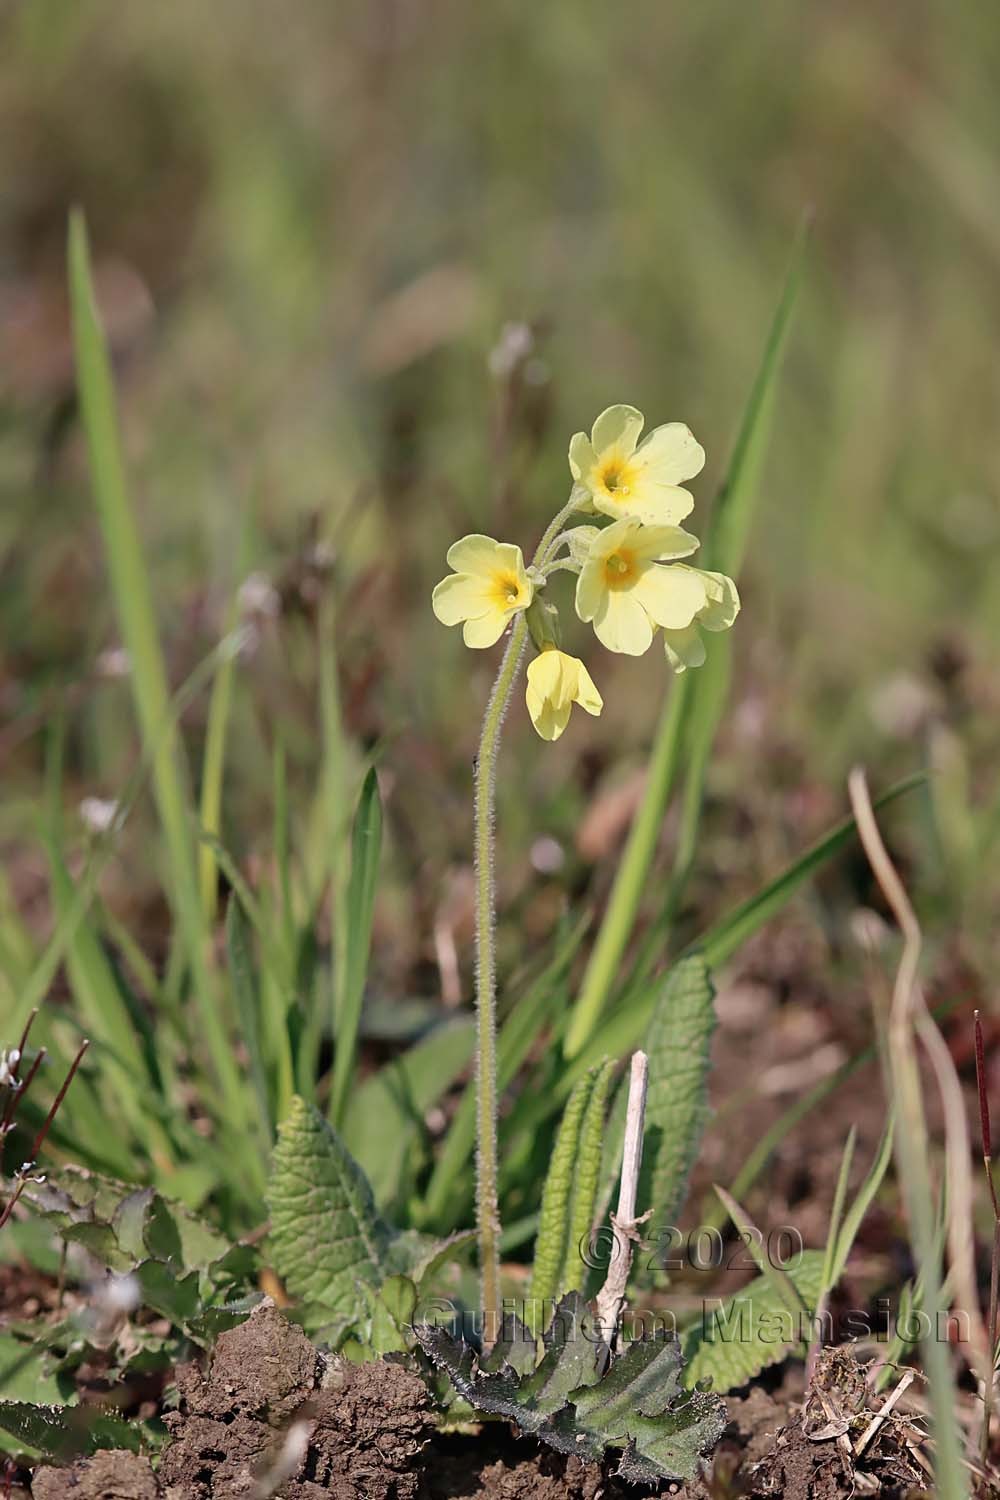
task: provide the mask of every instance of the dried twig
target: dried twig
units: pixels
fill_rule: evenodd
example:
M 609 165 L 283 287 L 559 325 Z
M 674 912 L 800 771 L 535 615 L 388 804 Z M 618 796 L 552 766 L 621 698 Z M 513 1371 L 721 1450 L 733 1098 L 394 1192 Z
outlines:
M 596 1299 L 596 1322 L 603 1338 L 609 1349 L 613 1346 L 624 1301 L 631 1267 L 634 1242 L 638 1239 L 638 1228 L 652 1210 L 636 1218 L 636 1202 L 643 1147 L 644 1122 L 648 1077 L 648 1057 L 638 1050 L 632 1057 L 623 1150 L 618 1209 L 611 1217 L 614 1240 L 613 1250 L 605 1283 Z
M 916 1371 L 907 1368 L 894 1389 L 886 1399 L 879 1412 L 875 1415 L 867 1428 L 854 1445 L 854 1456 L 858 1458 L 916 1377 Z

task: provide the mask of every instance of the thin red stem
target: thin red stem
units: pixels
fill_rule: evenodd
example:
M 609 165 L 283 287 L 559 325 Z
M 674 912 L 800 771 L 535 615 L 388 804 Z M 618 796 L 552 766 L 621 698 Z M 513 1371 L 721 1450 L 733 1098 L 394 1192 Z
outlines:
M 83 1057 L 90 1045 L 89 1039 L 84 1039 L 81 1044 L 62 1085 L 51 1106 L 47 1116 L 35 1139 L 29 1161 L 37 1161 L 49 1130 Z

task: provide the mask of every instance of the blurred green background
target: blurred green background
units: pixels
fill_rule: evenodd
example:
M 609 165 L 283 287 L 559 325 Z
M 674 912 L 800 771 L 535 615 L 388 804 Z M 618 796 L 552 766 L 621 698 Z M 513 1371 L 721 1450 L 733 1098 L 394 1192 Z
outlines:
M 530 547 L 567 492 L 566 442 L 611 401 L 636 403 L 651 421 L 686 420 L 709 453 L 691 526 L 703 530 L 804 211 L 816 216 L 742 591 L 735 692 L 710 785 L 708 873 L 736 896 L 800 847 L 842 808 L 845 771 L 861 756 L 877 784 L 931 760 L 943 773 L 925 880 L 967 872 L 978 816 L 996 796 L 1000 525 L 1000 191 L 1000 27 L 981 0 L 735 6 L 728 0 L 633 6 L 397 0 L 279 6 L 251 0 L 125 6 L 106 0 L 10 0 L 0 8 L 0 746 L 4 791 L 0 838 L 11 899 L 32 926 L 46 926 L 45 864 L 35 839 L 49 724 L 66 723 L 65 804 L 117 796 L 138 756 L 75 405 L 64 285 L 66 213 L 78 203 L 89 221 L 101 307 L 115 348 L 131 490 L 141 521 L 174 686 L 226 633 L 239 586 L 247 628 L 227 757 L 223 837 L 249 872 L 270 851 L 271 754 L 277 737 L 288 748 L 294 842 L 307 846 L 320 753 L 316 639 L 319 600 L 333 600 L 344 717 L 357 757 L 375 751 L 387 799 L 391 860 L 381 899 L 377 969 L 394 994 L 438 989 L 443 930 L 468 954 L 469 769 L 495 654 L 472 654 L 432 619 L 428 599 L 455 536 L 479 529 Z M 500 771 L 504 903 L 522 917 L 510 948 L 548 931 L 565 895 L 606 884 L 668 681 L 659 651 L 638 662 L 607 657 L 580 625 L 568 632 L 604 692 L 606 712 L 543 748 L 516 704 Z M 153 811 L 144 799 L 102 879 L 103 895 L 155 955 L 165 924 Z M 202 692 L 183 717 L 196 780 L 208 698 Z

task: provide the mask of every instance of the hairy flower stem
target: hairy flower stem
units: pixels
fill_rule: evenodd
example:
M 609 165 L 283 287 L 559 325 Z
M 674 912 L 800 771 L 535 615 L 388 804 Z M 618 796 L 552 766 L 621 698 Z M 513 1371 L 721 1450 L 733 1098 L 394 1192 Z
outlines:
M 476 888 L 476 994 L 477 1030 L 476 1083 L 477 1105 L 477 1231 L 484 1349 L 496 1341 L 500 1324 L 499 1244 L 501 1231 L 498 1198 L 496 1026 L 495 871 L 495 798 L 497 758 L 502 727 L 524 653 L 528 632 L 523 610 L 515 618 L 484 717 L 476 763 L 474 829 Z M 539 543 L 532 566 L 541 567 L 550 554 L 565 522 L 575 508 L 571 501 L 553 519 Z

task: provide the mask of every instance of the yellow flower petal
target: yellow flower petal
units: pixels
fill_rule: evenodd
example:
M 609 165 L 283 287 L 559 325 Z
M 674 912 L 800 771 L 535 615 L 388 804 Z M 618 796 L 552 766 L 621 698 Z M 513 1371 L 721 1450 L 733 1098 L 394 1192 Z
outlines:
M 647 560 L 670 561 L 692 555 L 700 545 L 699 539 L 679 526 L 669 525 L 647 525 L 638 529 L 632 544 L 637 556 Z
M 594 422 L 591 434 L 592 449 L 598 458 L 602 458 L 608 449 L 616 448 L 624 458 L 630 456 L 635 450 L 644 422 L 644 416 L 636 409 L 627 405 L 615 405 L 604 410 Z
M 635 453 L 634 464 L 660 485 L 672 487 L 699 474 L 705 464 L 705 452 L 686 425 L 676 422 L 663 425 L 650 432 Z
M 726 575 L 714 572 L 702 572 L 701 577 L 705 581 L 708 603 L 706 607 L 699 615 L 700 623 L 708 630 L 717 632 L 725 630 L 731 627 L 740 611 L 741 603 L 735 582 Z
M 577 669 L 577 680 L 574 701 L 589 714 L 593 716 L 599 716 L 603 709 L 603 699 L 583 662 L 575 659 Z
M 663 635 L 666 658 L 674 672 L 679 675 L 689 668 L 693 669 L 703 665 L 707 657 L 705 645 L 697 624 L 693 624 L 682 630 L 664 630 Z
M 521 548 L 513 544 L 500 543 L 489 537 L 478 534 L 472 534 L 457 541 L 449 548 L 446 560 L 455 571 L 490 577 L 499 571 L 509 571 L 527 579 Z
M 575 600 L 575 606 L 578 617 L 585 622 L 591 622 L 597 613 L 606 591 L 603 564 L 601 557 L 593 557 L 584 564 L 577 581 Z
M 682 629 L 689 625 L 706 605 L 705 585 L 695 569 L 663 567 L 654 564 L 643 571 L 631 591 L 630 597 L 634 598 L 646 612 L 653 623 L 668 629 Z
M 615 652 L 636 656 L 644 654 L 651 644 L 653 634 L 648 614 L 632 591 L 605 591 L 593 619 L 595 633 L 606 648 Z
M 480 617 L 467 619 L 463 628 L 463 638 L 466 645 L 476 649 L 485 649 L 495 644 L 503 633 L 510 617 L 508 613 L 495 608 Z
M 439 621 L 447 626 L 454 626 L 468 619 L 477 618 L 486 613 L 491 607 L 487 581 L 480 577 L 462 573 L 450 575 L 437 584 L 432 593 L 432 608 Z
M 629 474 L 629 484 L 611 497 L 596 489 L 593 494 L 593 502 L 596 509 L 606 514 L 618 517 L 624 511 L 629 516 L 645 524 L 656 526 L 674 525 L 690 514 L 694 507 L 694 497 L 685 489 L 660 486 L 645 473 Z
M 569 447 L 569 466 L 573 478 L 578 481 L 583 480 L 595 466 L 596 458 L 591 442 L 583 432 L 578 432 L 572 437 Z

